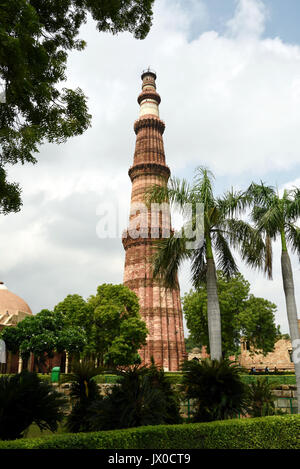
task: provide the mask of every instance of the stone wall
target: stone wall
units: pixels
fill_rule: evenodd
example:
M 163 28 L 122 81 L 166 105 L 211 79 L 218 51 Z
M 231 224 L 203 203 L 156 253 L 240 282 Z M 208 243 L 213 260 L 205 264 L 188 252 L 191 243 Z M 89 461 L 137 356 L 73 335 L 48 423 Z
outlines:
M 267 366 L 272 372 L 276 367 L 278 371 L 294 371 L 294 365 L 292 361 L 292 348 L 291 341 L 287 339 L 280 339 L 275 344 L 274 351 L 269 353 L 265 356 L 262 354 L 257 354 L 248 349 L 246 341 L 241 343 L 241 353 L 239 356 L 238 361 L 240 365 L 249 370 L 253 367 L 255 367 L 257 371 L 261 370 L 263 371 Z M 209 358 L 209 355 L 207 354 L 206 347 L 202 347 L 202 349 L 196 348 L 191 351 L 188 355 L 189 360 L 195 359 L 199 360 Z M 300 320 L 298 320 L 299 330 L 300 332 Z M 235 361 L 235 357 L 229 357 L 234 361 Z
M 242 350 L 240 355 L 239 360 L 240 365 L 248 369 L 250 369 L 255 366 L 257 371 L 260 369 L 264 370 L 268 366 L 270 370 L 274 370 L 275 366 L 278 370 L 287 371 L 294 371 L 294 365 L 291 359 L 292 346 L 290 340 L 280 339 L 282 340 L 277 341 L 273 352 L 269 353 L 265 356 L 262 354 L 257 354 L 251 355 L 250 351 L 246 349 L 246 344 L 242 343 Z

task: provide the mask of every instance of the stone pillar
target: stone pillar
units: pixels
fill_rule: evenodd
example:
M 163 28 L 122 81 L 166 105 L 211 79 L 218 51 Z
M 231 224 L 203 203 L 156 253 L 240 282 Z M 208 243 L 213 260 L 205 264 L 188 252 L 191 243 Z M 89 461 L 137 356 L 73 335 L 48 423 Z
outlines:
M 18 373 L 21 373 L 22 372 L 23 362 L 22 357 L 20 352 L 19 353 L 18 369 Z

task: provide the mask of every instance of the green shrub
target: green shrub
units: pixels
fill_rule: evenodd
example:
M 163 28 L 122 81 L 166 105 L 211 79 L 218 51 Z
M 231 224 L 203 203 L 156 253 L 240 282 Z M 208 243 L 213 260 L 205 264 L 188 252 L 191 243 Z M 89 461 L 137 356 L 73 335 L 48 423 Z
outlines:
M 77 362 L 73 364 L 73 373 L 66 378 L 71 384 L 70 396 L 73 404 L 72 410 L 67 418 L 66 426 L 69 431 L 75 433 L 75 432 L 90 431 L 91 429 L 88 421 L 86 417 L 88 412 L 88 409 L 92 402 L 99 399 L 100 401 L 100 395 L 97 383 L 93 378 L 98 375 L 99 371 L 92 362 L 85 362 L 79 363 Z
M 95 380 L 97 384 L 110 383 L 116 383 L 118 379 L 118 375 L 114 374 L 103 374 L 95 376 L 94 380 Z M 180 384 L 182 379 L 182 373 L 178 372 L 165 372 L 164 374 L 166 381 L 170 383 L 171 384 Z
M 163 370 L 157 368 L 153 363 L 150 367 L 145 366 L 143 367 L 135 366 L 119 373 L 118 384 L 112 388 L 110 392 L 102 399 L 95 400 L 88 409 L 88 414 L 89 428 L 95 431 L 134 427 L 146 425 L 175 424 L 181 422 L 179 402 L 177 394 L 165 377 Z
M 273 386 L 268 383 L 267 379 L 262 377 L 255 382 L 253 382 L 249 385 L 248 394 L 248 412 L 251 417 L 261 417 L 275 414 L 275 398 L 272 392 Z
M 279 385 L 283 384 L 294 385 L 296 384 L 296 380 L 294 372 L 281 372 L 276 374 L 272 373 L 268 375 L 263 374 L 270 384 L 275 384 Z M 118 378 L 116 374 L 99 374 L 93 378 L 97 384 L 108 383 L 115 383 Z M 182 373 L 178 372 L 165 372 L 165 376 L 166 380 L 172 384 L 181 384 L 182 380 Z M 248 384 L 257 380 L 261 376 L 257 373 L 256 375 L 252 375 L 240 374 L 240 377 L 243 383 Z M 38 374 L 39 377 L 44 380 L 50 382 L 50 374 Z M 66 374 L 61 374 L 61 381 L 68 382 L 70 375 Z
M 40 429 L 48 429 L 56 432 L 58 424 L 63 418 L 63 410 L 65 403 L 65 398 L 59 393 L 48 383 L 40 379 L 35 373 L 30 373 L 25 371 L 19 374 L 10 376 L 2 376 L 0 379 L 0 439 L 7 440 L 22 437 L 25 431 L 32 423 L 36 423 Z
M 194 401 L 193 405 L 192 418 L 192 422 L 207 422 L 217 420 L 222 420 L 234 417 L 239 414 L 244 414 L 247 406 L 247 388 L 242 382 L 239 375 L 239 367 L 232 363 L 226 360 L 204 360 L 198 363 L 192 360 L 184 363 L 182 367 L 184 374 L 182 380 L 184 390 L 186 398 Z
M 41 438 L 16 440 L 17 441 L 0 442 L 0 449 L 116 449 L 219 449 L 300 449 L 300 415 L 280 417 L 276 416 L 253 419 L 229 420 L 216 422 L 193 424 L 150 426 L 124 430 L 107 431 L 92 433 L 64 434 Z

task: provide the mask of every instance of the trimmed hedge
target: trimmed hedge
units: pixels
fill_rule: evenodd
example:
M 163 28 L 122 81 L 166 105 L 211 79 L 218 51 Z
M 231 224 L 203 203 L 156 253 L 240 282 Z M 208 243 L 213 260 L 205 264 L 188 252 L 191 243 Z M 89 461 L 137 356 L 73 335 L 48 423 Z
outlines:
M 231 420 L 207 423 L 176 425 L 149 426 L 131 429 L 99 432 L 71 434 L 61 434 L 43 438 L 23 439 L 12 441 L 0 441 L 0 449 L 300 449 L 300 415 L 290 416 L 284 416 L 268 417 L 253 419 Z
M 256 381 L 260 378 L 265 377 L 270 384 L 283 385 L 296 385 L 296 379 L 294 374 L 286 375 L 268 375 L 264 374 L 260 375 L 259 374 L 255 375 L 249 375 L 241 374 L 240 376 L 242 381 L 246 384 Z M 99 375 L 94 378 L 98 384 L 103 383 L 115 383 L 117 380 L 117 376 L 112 374 L 110 375 Z M 165 375 L 167 380 L 172 384 L 181 384 L 182 378 L 182 373 L 170 373 L 166 372 Z
M 94 377 L 95 381 L 99 384 L 108 383 L 112 384 L 117 382 L 118 376 L 114 374 L 101 374 L 103 375 L 98 375 Z M 182 377 L 182 373 L 174 372 L 165 372 L 165 376 L 168 381 L 172 384 L 177 384 L 181 383 Z
M 278 375 L 272 374 L 267 375 L 263 374 L 250 375 L 240 374 L 242 381 L 246 384 L 255 381 L 259 378 L 264 377 L 268 380 L 270 384 L 283 385 L 295 385 L 296 381 L 295 374 L 290 373 L 290 374 L 283 375 L 277 374 Z M 94 379 L 98 384 L 107 383 L 115 383 L 117 380 L 117 375 L 111 374 L 103 374 L 101 375 L 97 375 Z M 181 384 L 182 376 L 181 372 L 165 372 L 165 375 L 168 381 L 172 384 Z M 50 374 L 37 374 L 40 378 L 50 382 Z M 67 382 L 67 374 L 61 374 L 61 381 Z

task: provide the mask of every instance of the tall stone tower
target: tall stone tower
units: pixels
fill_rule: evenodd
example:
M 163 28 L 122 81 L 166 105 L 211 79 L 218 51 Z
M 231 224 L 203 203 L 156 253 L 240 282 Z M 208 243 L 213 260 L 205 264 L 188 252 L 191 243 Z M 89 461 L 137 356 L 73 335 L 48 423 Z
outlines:
M 125 263 L 124 284 L 136 293 L 139 298 L 141 315 L 147 325 L 149 332 L 147 339 L 147 344 L 140 352 L 144 364 L 150 363 L 153 356 L 156 364 L 168 371 L 176 371 L 185 357 L 185 350 L 182 315 L 179 286 L 173 289 L 166 289 L 161 280 L 153 278 L 151 259 L 156 248 L 157 238 L 166 237 L 170 231 L 170 217 L 163 217 L 161 213 L 152 213 L 146 208 L 143 215 L 149 227 L 145 228 L 143 223 L 134 231 L 133 226 L 137 227 L 137 217 L 141 218 L 141 211 L 139 205 L 145 203 L 144 196 L 146 189 L 154 184 L 166 185 L 170 176 L 170 171 L 165 161 L 163 138 L 165 124 L 159 117 L 159 106 L 161 99 L 156 90 L 156 75 L 153 71 L 147 70 L 142 73 L 142 91 L 138 97 L 140 108 L 139 118 L 134 125 L 134 130 L 136 134 L 136 144 L 133 164 L 129 170 L 129 176 L 132 182 L 131 208 L 129 226 L 123 237 L 123 243 L 126 254 Z

